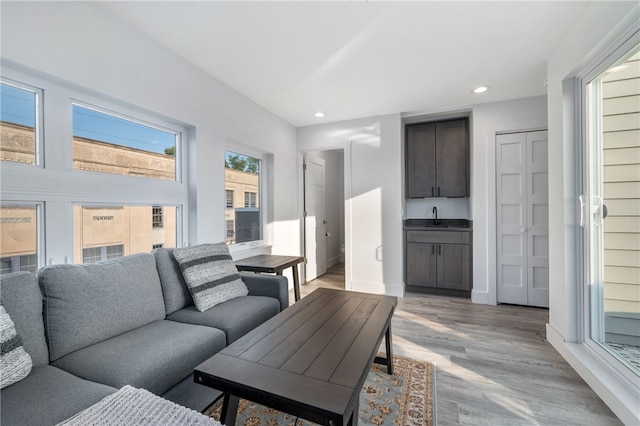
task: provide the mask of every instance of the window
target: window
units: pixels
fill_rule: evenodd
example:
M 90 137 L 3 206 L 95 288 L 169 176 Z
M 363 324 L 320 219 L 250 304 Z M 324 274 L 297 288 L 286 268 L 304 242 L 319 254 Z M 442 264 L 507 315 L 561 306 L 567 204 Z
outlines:
M 176 208 L 164 206 L 129 206 L 107 205 L 96 206 L 86 205 L 74 205 L 74 227 L 77 231 L 74 237 L 75 254 L 74 263 L 89 263 L 140 252 L 149 252 L 150 248 L 165 247 L 175 248 L 177 231 Z M 161 210 L 163 227 L 154 227 L 154 221 L 157 217 L 152 213 L 156 210 Z
M 186 127 L 158 116 L 79 88 L 28 73 L 3 63 L 0 87 L 0 128 L 2 135 L 0 150 L 3 171 L 0 192 L 2 203 L 0 214 L 0 265 L 3 272 L 41 267 L 46 259 L 53 264 L 78 263 L 149 251 L 157 244 L 172 248 L 184 240 L 189 194 L 188 175 L 181 173 L 187 163 L 182 139 L 190 130 Z M 28 207 L 32 213 L 31 223 L 27 223 L 26 215 L 15 211 L 17 207 Z M 47 167 L 28 167 L 21 163 L 43 165 Z
M 622 366 L 636 376 L 640 376 L 640 91 L 640 43 L 606 64 L 606 69 L 595 70 L 593 75 L 585 79 L 586 119 L 586 132 L 585 161 L 583 165 L 583 210 L 585 269 L 585 340 L 594 344 L 615 360 L 611 363 Z
M 177 135 L 173 133 L 90 108 L 73 104 L 73 169 L 160 179 L 176 180 L 176 166 L 175 155 Z
M 253 208 L 257 207 L 256 196 L 257 194 L 253 192 L 245 192 L 245 207 L 248 208 Z
M 152 226 L 155 228 L 159 228 L 163 227 L 163 209 L 162 207 L 154 206 L 152 209 Z
M 89 248 L 83 249 L 83 263 L 93 263 L 97 262 L 116 258 L 124 256 L 124 245 L 114 245 L 112 246 L 108 246 Z
M 227 191 L 227 206 L 229 206 L 229 192 L 235 192 L 244 193 L 245 200 L 244 208 L 240 207 L 226 208 L 225 217 L 227 228 L 227 236 L 226 240 L 228 244 L 235 244 L 258 241 L 262 239 L 262 212 L 260 207 L 261 191 L 261 173 L 262 159 L 251 156 L 225 150 L 225 187 Z
M 233 208 L 234 206 L 234 192 L 230 190 L 226 190 L 226 208 Z
M 226 239 L 227 244 L 229 244 L 233 241 L 235 237 L 234 222 L 233 220 L 226 220 Z
M 1 133 L 0 152 L 0 157 L 2 161 L 30 164 L 38 164 L 37 156 L 39 140 L 37 126 L 37 110 L 38 98 L 36 90 L 28 88 L 24 85 L 3 81 L 0 85 L 0 129 Z
M 37 254 L 38 248 L 38 207 L 35 205 L 14 205 L 0 207 L 0 254 L 1 274 L 20 271 L 29 271 L 35 273 L 38 267 L 38 258 Z

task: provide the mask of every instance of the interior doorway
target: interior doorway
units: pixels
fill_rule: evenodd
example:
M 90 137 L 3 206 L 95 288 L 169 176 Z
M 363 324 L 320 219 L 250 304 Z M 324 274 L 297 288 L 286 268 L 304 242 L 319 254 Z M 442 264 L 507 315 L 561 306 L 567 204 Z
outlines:
M 325 274 L 328 269 L 335 271 L 334 266 L 344 264 L 345 258 L 345 224 L 344 170 L 344 149 L 339 149 L 306 152 L 303 157 L 304 195 L 304 254 L 306 261 L 304 268 L 304 282 L 308 282 Z M 344 267 L 336 269 L 344 271 Z

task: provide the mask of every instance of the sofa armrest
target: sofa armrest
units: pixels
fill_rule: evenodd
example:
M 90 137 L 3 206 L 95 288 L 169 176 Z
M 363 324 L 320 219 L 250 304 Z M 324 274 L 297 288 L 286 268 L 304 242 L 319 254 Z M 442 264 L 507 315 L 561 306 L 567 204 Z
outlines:
M 260 296 L 268 296 L 278 299 L 280 303 L 280 310 L 283 310 L 289 306 L 289 298 L 288 281 L 286 277 L 277 275 L 271 275 L 248 272 L 240 272 L 241 277 L 249 291 L 249 295 Z

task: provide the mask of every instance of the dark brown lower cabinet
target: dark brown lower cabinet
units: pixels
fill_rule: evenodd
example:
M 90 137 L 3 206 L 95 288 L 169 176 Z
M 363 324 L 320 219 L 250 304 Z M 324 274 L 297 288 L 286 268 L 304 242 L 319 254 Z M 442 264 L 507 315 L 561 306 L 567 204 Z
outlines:
M 407 231 L 406 235 L 405 258 L 405 275 L 407 290 L 467 297 L 471 296 L 472 282 L 471 231 Z

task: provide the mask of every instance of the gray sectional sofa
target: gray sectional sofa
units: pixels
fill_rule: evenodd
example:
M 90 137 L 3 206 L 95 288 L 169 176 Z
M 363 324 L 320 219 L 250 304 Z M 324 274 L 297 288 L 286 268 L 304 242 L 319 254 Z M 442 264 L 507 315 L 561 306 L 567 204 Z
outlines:
M 240 273 L 250 294 L 230 300 L 203 312 L 196 310 L 171 249 L 158 249 L 151 253 L 141 253 L 103 262 L 83 265 L 54 265 L 41 268 L 35 276 L 25 271 L 0 276 L 0 296 L 5 309 L 13 321 L 26 351 L 32 357 L 33 369 L 26 378 L 4 388 L 0 392 L 2 425 L 54 425 L 92 405 L 126 385 L 146 389 L 169 400 L 198 411 L 203 411 L 220 393 L 193 382 L 193 368 L 226 346 L 288 306 L 288 286 L 286 278 L 279 276 Z

